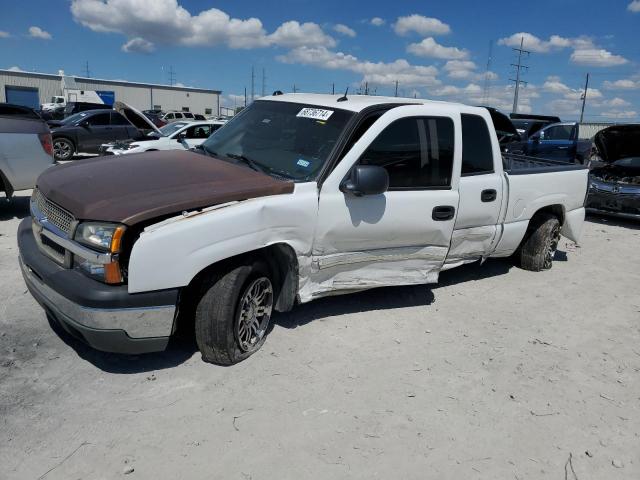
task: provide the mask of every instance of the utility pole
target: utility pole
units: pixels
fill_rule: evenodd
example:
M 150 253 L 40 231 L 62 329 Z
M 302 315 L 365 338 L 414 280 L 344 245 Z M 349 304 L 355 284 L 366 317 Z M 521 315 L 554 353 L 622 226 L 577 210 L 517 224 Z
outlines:
M 332 95 L 336 94 L 335 93 L 335 83 L 332 83 Z
M 483 105 L 487 104 L 489 96 L 490 84 L 490 78 L 489 78 L 492 59 L 492 55 L 493 43 L 494 42 L 490 41 L 488 58 L 487 62 L 484 82 L 483 101 Z
M 590 76 L 588 72 L 586 75 L 586 80 L 585 85 L 584 92 L 582 96 L 582 105 L 580 119 L 580 123 L 584 122 L 583 121 L 586 102 L 589 82 L 589 78 Z
M 395 97 L 398 97 L 398 80 L 396 80 L 395 83 Z
M 254 68 L 252 65 L 251 74 L 251 95 L 250 102 L 251 104 L 254 100 L 255 96 L 255 73 Z
M 266 74 L 264 66 L 262 69 L 262 97 L 266 96 Z
M 296 84 L 293 84 L 293 93 L 297 93 L 297 89 Z
M 87 78 L 91 78 L 89 67 L 89 64 L 88 59 L 85 63 L 85 77 Z
M 248 106 L 247 105 L 247 89 L 245 85 L 244 90 L 244 107 Z
M 174 71 L 172 66 L 169 66 L 168 77 L 169 75 L 169 82 L 170 86 L 173 86 L 175 83 L 175 71 Z
M 521 69 L 528 69 L 528 66 L 522 64 L 522 57 L 524 53 L 529 56 L 531 52 L 523 49 L 524 36 L 521 39 L 520 48 L 513 48 L 514 51 L 518 52 L 518 64 L 510 64 L 514 67 L 516 67 L 516 79 L 511 79 L 509 80 L 515 82 L 515 87 L 513 109 L 513 113 L 517 113 L 518 109 L 519 89 L 521 84 L 525 85 L 528 83 L 520 80 L 521 74 Z
M 364 95 L 368 95 L 369 94 L 368 83 L 369 82 L 365 82 L 365 84 Z

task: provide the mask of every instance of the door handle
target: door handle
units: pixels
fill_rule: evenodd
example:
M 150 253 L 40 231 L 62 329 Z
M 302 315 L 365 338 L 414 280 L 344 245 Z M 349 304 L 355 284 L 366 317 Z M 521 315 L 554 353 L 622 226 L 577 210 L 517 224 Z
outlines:
M 455 208 L 452 206 L 435 206 L 432 211 L 432 219 L 436 221 L 444 221 L 449 220 L 454 218 L 455 214 Z
M 562 150 L 570 148 L 567 146 L 558 146 L 557 148 Z
M 491 202 L 495 201 L 497 197 L 497 193 L 495 189 L 486 189 L 481 192 L 481 201 L 484 202 Z

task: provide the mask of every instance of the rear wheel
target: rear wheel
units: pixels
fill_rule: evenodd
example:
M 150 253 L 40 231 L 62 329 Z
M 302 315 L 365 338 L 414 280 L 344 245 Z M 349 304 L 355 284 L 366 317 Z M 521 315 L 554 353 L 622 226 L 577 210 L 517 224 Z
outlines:
M 71 158 L 75 152 L 75 145 L 69 139 L 65 138 L 55 138 L 53 141 L 54 158 L 58 161 L 63 161 L 71 159 Z
M 247 265 L 238 266 L 220 275 L 211 276 L 203 285 L 203 292 L 196 309 L 195 320 L 196 341 L 204 361 L 222 365 L 234 364 L 248 357 L 260 349 L 266 338 L 266 333 L 269 326 L 274 303 L 274 289 L 270 274 L 264 262 L 257 261 Z
M 561 227 L 558 218 L 549 214 L 545 214 L 532 219 L 532 224 L 528 233 L 520 249 L 520 264 L 523 269 L 533 271 L 541 271 L 550 269 L 559 243 Z

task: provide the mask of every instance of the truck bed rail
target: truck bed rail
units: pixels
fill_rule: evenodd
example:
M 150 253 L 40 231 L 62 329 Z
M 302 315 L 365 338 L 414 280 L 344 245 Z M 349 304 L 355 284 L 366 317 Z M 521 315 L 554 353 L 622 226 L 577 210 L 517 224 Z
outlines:
M 575 170 L 580 170 L 588 168 L 586 165 L 528 156 L 505 153 L 502 154 L 504 171 L 510 175 L 524 175 Z

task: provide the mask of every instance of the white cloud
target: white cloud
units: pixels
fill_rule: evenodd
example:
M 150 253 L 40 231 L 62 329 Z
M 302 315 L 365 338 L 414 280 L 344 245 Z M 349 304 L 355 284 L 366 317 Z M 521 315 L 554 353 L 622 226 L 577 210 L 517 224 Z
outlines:
M 627 101 L 619 97 L 615 97 L 615 98 L 602 102 L 602 105 L 607 107 L 616 108 L 627 107 L 631 106 L 630 102 Z
M 331 37 L 325 34 L 317 24 L 310 22 L 300 24 L 298 21 L 289 21 L 284 23 L 272 34 L 268 36 L 269 41 L 276 45 L 291 48 L 295 48 L 301 46 L 321 46 L 332 47 L 336 45 L 336 41 Z
M 153 52 L 155 48 L 153 43 L 139 37 L 131 39 L 121 46 L 121 50 L 128 53 L 145 53 L 147 54 Z
M 635 13 L 636 13 L 640 12 L 640 0 L 634 0 L 629 4 L 628 4 L 627 8 L 630 12 Z
M 627 119 L 634 118 L 638 117 L 638 113 L 632 110 L 622 111 L 617 110 L 615 111 L 611 111 L 601 112 L 601 116 L 613 119 Z
M 373 17 L 369 22 L 370 24 L 374 26 L 378 26 L 378 27 L 383 25 L 387 22 L 385 20 L 379 17 Z
M 270 35 L 266 32 L 261 21 L 256 18 L 240 19 L 232 18 L 222 10 L 212 8 L 193 15 L 175 0 L 72 0 L 71 9 L 74 20 L 95 31 L 119 33 L 131 38 L 140 38 L 155 44 L 169 44 L 187 46 L 211 46 L 224 45 L 234 49 L 265 47 L 273 45 L 291 48 L 299 46 L 332 46 L 336 43 L 333 38 L 325 34 L 317 24 L 289 21 L 282 24 Z
M 473 82 L 464 87 L 460 87 L 449 85 L 431 89 L 429 91 L 429 95 L 433 96 L 442 97 L 449 101 L 459 102 L 470 105 L 485 105 L 494 107 L 504 111 L 510 111 L 513 104 L 514 89 L 513 85 L 492 86 L 485 91 L 485 87 Z M 530 113 L 533 111 L 531 101 L 539 96 L 535 87 L 530 86 L 525 88 L 520 88 L 519 103 L 519 113 Z
M 440 83 L 437 77 L 438 71 L 436 67 L 412 65 L 407 60 L 399 59 L 392 62 L 373 62 L 361 60 L 352 55 L 341 52 L 335 52 L 323 47 L 300 47 L 276 58 L 280 61 L 286 63 L 294 63 L 335 70 L 344 70 L 354 72 L 363 75 L 362 81 L 366 81 L 373 85 L 392 86 L 397 81 L 405 87 L 434 86 Z
M 7 69 L 10 71 L 17 72 L 21 72 L 25 70 L 23 70 L 18 66 L 13 66 Z
M 0 30 L 0 38 L 9 38 L 11 36 L 9 32 L 4 31 Z
M 577 39 L 571 39 L 562 37 L 557 35 L 553 35 L 546 41 L 528 32 L 519 32 L 507 37 L 499 39 L 498 44 L 515 48 L 519 48 L 522 42 L 524 49 L 537 53 L 547 53 L 555 49 L 570 48 Z M 587 39 L 583 38 L 578 41 L 582 42 L 587 41 Z
M 37 26 L 31 26 L 28 30 L 30 38 L 34 38 L 46 40 L 50 40 L 52 37 L 50 33 L 44 30 Z
M 584 36 L 573 38 L 568 38 L 557 35 L 550 36 L 548 40 L 543 40 L 533 34 L 525 32 L 520 32 L 499 40 L 497 44 L 508 46 L 515 48 L 519 48 L 523 39 L 523 48 L 532 52 L 539 53 L 547 53 L 563 49 L 570 48 L 574 50 L 570 58 L 572 63 L 580 65 L 598 67 L 608 67 L 622 65 L 628 63 L 627 59 L 619 55 L 614 54 L 605 49 L 597 47 L 590 37 Z
M 396 33 L 403 36 L 408 34 L 414 32 L 422 36 L 441 35 L 450 33 L 450 26 L 435 18 L 431 18 L 416 14 L 414 14 L 407 16 L 399 17 L 393 26 Z
M 356 33 L 354 30 L 347 26 L 343 24 L 336 24 L 334 27 L 334 31 L 335 31 L 343 35 L 350 37 L 356 37 Z
M 418 56 L 429 57 L 441 59 L 455 59 L 459 60 L 468 58 L 469 54 L 468 50 L 461 49 L 454 47 L 446 47 L 437 43 L 434 38 L 428 37 L 417 43 L 412 43 L 407 47 L 407 51 Z
M 621 79 L 612 82 L 610 81 L 605 81 L 603 84 L 604 88 L 610 90 L 635 90 L 640 89 L 640 80 L 636 81 L 632 79 Z
M 542 86 L 542 89 L 546 92 L 565 95 L 571 92 L 571 88 L 565 84 L 561 82 L 560 78 L 556 76 L 549 76 L 546 80 Z
M 620 55 L 616 55 L 604 49 L 599 49 L 593 48 L 591 49 L 578 49 L 573 52 L 570 58 L 573 63 L 580 65 L 596 67 L 605 67 L 618 66 L 626 64 L 630 61 Z

